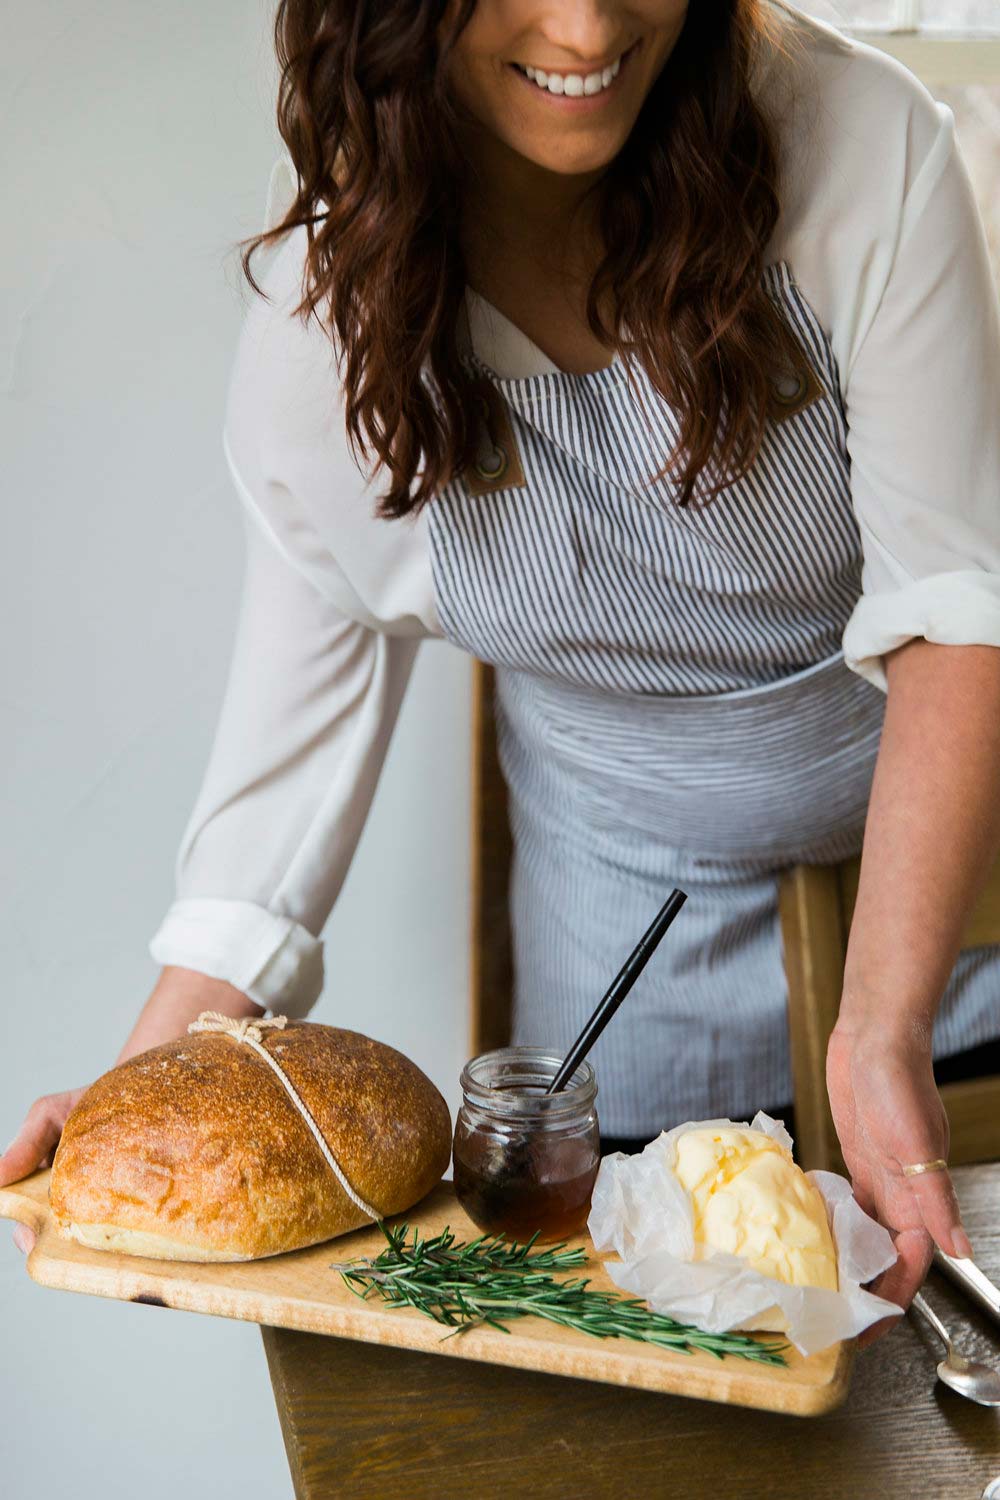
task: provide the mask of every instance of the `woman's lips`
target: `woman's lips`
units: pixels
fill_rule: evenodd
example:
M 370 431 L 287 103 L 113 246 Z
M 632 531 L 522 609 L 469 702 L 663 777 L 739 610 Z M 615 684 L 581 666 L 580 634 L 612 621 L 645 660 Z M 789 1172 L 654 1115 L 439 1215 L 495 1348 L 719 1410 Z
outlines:
M 619 91 L 631 57 L 640 44 L 637 40 L 621 56 L 621 61 L 617 75 L 611 82 L 596 93 L 579 95 L 553 94 L 549 89 L 541 87 L 520 70 L 520 66 L 513 63 L 507 65 L 524 86 L 529 89 L 544 102 L 574 110 L 599 108 Z M 586 73 L 578 76 L 587 77 Z

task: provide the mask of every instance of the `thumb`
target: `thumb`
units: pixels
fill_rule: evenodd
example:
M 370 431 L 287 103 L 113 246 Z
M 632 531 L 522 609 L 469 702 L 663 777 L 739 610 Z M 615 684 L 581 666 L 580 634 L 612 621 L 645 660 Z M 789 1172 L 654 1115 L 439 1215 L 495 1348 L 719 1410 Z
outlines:
M 24 1143 L 25 1126 L 22 1131 L 0 1156 L 0 1187 L 19 1180 L 33 1171 L 33 1146 Z M 36 1237 L 34 1231 L 24 1224 L 17 1223 L 13 1231 L 13 1239 L 15 1246 L 25 1254 L 29 1253 L 35 1243 Z
M 0 1188 L 16 1182 L 29 1175 L 39 1167 L 43 1159 L 57 1141 L 60 1132 L 53 1122 L 43 1117 L 33 1118 L 30 1113 L 17 1135 L 0 1157 Z
M 28 1226 L 18 1223 L 13 1232 L 13 1240 L 16 1247 L 25 1254 L 29 1254 L 35 1243 L 37 1236 Z
M 57 1146 L 66 1119 L 84 1090 L 78 1089 L 38 1099 L 30 1108 L 18 1133 L 0 1156 L 0 1187 L 6 1186 L 27 1176 L 46 1163 L 48 1156 Z

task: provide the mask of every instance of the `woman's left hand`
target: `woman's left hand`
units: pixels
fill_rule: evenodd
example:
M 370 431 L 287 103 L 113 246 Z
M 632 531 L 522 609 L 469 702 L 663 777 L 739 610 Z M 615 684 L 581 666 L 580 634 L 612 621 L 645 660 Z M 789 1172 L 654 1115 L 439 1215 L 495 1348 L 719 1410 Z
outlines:
M 948 1157 L 949 1125 L 933 1074 L 929 1038 L 893 1035 L 873 1022 L 859 1028 L 835 1027 L 829 1042 L 826 1064 L 827 1085 L 834 1122 L 855 1195 L 861 1207 L 889 1229 L 900 1258 L 868 1288 L 876 1294 L 906 1308 L 926 1277 L 936 1242 L 945 1253 L 955 1256 L 972 1255 L 949 1172 L 943 1169 L 917 1175 L 904 1175 L 902 1165 Z M 892 1330 L 899 1318 L 887 1318 L 869 1327 L 858 1338 L 859 1349 Z

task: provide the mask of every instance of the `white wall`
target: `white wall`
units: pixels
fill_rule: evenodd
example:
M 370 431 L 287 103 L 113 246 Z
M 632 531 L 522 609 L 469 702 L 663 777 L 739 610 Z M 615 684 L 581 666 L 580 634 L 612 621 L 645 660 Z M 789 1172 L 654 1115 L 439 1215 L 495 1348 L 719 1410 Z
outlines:
M 0 554 L 0 730 L 3 748 L 0 955 L 7 986 L 0 1068 L 0 1145 L 9 1139 L 34 1096 L 87 1081 L 109 1066 L 157 973 L 145 947 L 172 895 L 172 861 L 206 760 L 228 660 L 242 569 L 241 523 L 219 447 L 223 396 L 242 311 L 241 271 L 231 242 L 259 228 L 270 165 L 276 153 L 270 2 L 110 0 L 95 8 L 54 1 L 16 8 L 5 20 L 0 82 L 6 120 L 0 154 L 4 235 L 0 247 L 0 429 L 4 539 Z M 70 1481 L 76 1500 L 226 1495 L 273 1499 L 292 1493 L 256 1327 L 49 1291 L 30 1283 L 6 1226 L 0 1226 L 0 1463 L 10 1495 L 62 1493 Z M 468 662 L 438 642 L 422 649 L 367 833 L 326 934 L 328 989 L 314 1018 L 351 1024 L 402 1047 L 433 1076 L 455 1109 L 465 1046 L 467 936 Z

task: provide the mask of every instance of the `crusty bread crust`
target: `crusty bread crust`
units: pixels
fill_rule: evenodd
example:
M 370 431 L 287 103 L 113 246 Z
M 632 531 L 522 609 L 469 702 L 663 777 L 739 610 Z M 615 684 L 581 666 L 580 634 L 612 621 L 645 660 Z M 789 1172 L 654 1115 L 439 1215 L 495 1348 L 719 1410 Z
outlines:
M 54 1160 L 49 1192 L 57 1232 L 87 1245 L 166 1259 L 249 1260 L 305 1247 L 356 1229 L 367 1220 L 337 1181 L 298 1111 L 264 1060 L 226 1034 L 194 1033 L 138 1055 L 103 1075 L 89 1088 L 68 1117 Z M 422 1071 L 399 1051 L 352 1031 L 296 1020 L 283 1029 L 263 1032 L 263 1044 L 282 1066 L 311 1113 L 355 1192 L 386 1216 L 404 1211 L 439 1182 L 450 1161 L 451 1121 L 444 1098 Z

